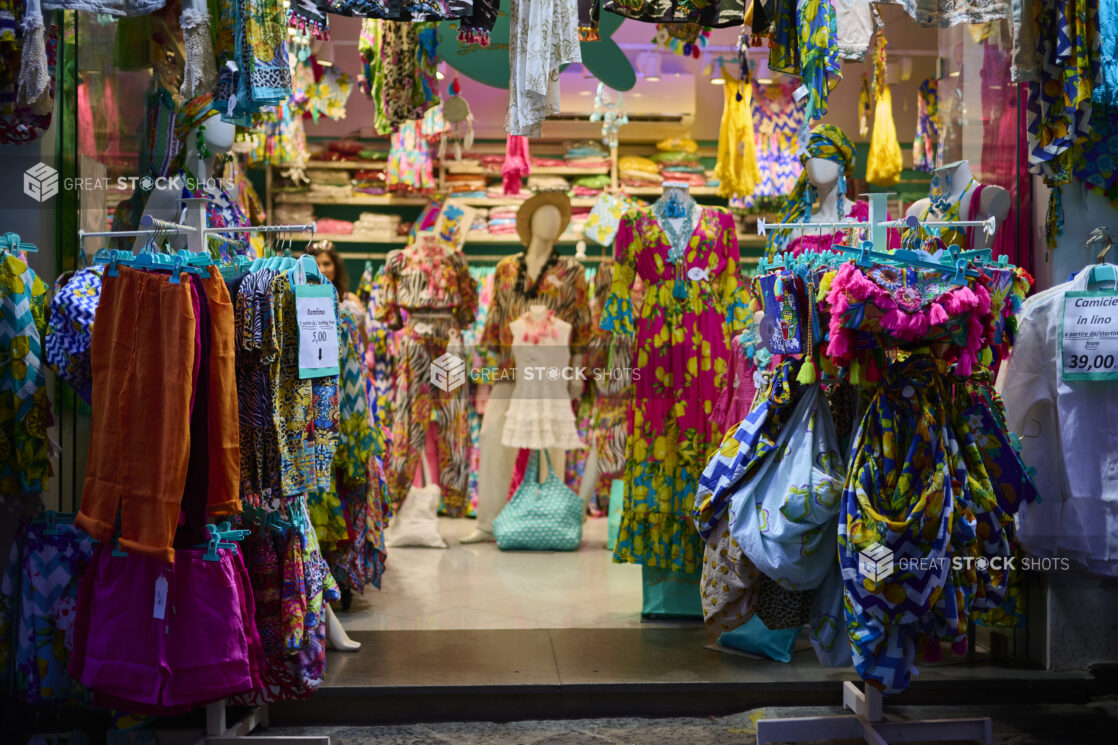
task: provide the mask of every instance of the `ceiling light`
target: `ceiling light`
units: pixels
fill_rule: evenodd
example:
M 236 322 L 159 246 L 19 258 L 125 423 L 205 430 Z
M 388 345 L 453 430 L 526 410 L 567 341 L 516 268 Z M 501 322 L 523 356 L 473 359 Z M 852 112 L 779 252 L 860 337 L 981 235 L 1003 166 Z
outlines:
M 759 84 L 766 85 L 772 85 L 775 81 L 771 78 L 758 78 L 757 81 Z
M 445 74 L 440 70 L 436 72 L 436 76 L 437 80 L 441 80 L 445 79 Z
M 710 83 L 713 85 L 720 86 L 725 84 L 725 80 L 720 76 L 710 78 Z
M 661 61 L 660 54 L 650 53 L 644 56 L 644 57 L 641 71 L 646 81 L 653 82 L 658 82 L 661 78 Z

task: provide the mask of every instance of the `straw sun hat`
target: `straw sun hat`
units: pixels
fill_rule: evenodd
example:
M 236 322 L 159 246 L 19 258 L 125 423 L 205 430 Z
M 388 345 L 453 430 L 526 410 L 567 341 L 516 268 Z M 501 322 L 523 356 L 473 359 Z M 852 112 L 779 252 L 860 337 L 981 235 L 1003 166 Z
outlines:
M 560 212 L 560 223 L 559 236 L 565 232 L 571 220 L 571 201 L 563 191 L 555 191 L 543 191 L 528 199 L 518 210 L 516 224 L 517 232 L 523 245 L 528 246 L 531 242 L 532 235 L 531 224 L 532 218 L 536 210 L 545 205 L 554 205 Z

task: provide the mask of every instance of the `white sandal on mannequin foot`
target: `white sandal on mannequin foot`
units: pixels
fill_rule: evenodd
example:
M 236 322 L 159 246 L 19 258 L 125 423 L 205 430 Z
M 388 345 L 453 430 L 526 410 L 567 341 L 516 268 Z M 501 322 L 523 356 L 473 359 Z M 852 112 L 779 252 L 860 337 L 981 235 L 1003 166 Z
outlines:
M 472 544 L 486 542 L 495 542 L 495 537 L 491 532 L 477 529 L 470 534 L 460 539 L 460 544 Z
M 352 652 L 356 651 L 361 647 L 361 643 L 354 641 L 348 637 L 342 625 L 331 608 L 327 603 L 326 608 L 326 644 L 328 648 L 342 652 Z

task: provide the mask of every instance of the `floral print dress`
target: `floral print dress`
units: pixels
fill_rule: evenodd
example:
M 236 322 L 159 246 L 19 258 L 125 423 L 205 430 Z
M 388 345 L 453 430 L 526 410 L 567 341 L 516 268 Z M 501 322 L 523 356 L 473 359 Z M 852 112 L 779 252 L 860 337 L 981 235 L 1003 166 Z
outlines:
M 631 212 L 622 219 L 615 246 L 617 266 L 601 323 L 603 330 L 634 337 L 633 394 L 626 451 L 624 511 L 613 560 L 679 572 L 695 573 L 702 561 L 702 542 L 690 519 L 697 479 L 722 434 L 711 422 L 713 407 L 727 380 L 730 338 L 742 330 L 746 310 L 739 300 L 739 254 L 734 219 L 724 209 L 704 208 L 677 267 L 668 263 L 669 239 L 651 212 Z M 638 317 L 634 317 L 631 289 L 638 277 L 646 288 Z

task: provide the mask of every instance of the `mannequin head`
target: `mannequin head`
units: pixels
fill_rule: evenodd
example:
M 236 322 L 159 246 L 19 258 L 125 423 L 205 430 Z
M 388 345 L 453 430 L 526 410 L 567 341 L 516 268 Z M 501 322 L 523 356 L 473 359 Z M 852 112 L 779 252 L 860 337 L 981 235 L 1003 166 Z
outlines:
M 236 132 L 236 126 L 217 117 L 211 117 L 202 124 L 205 130 L 205 142 L 212 153 L 228 153 L 232 148 Z M 193 130 L 189 136 L 188 144 L 196 147 L 197 139 L 197 132 Z
M 531 231 L 533 241 L 539 240 L 549 244 L 558 239 L 560 233 L 561 217 L 559 209 L 555 206 L 550 204 L 545 204 L 536 209 L 532 215 L 531 222 Z
M 841 172 L 840 164 L 834 161 L 822 158 L 813 157 L 807 159 L 804 164 L 804 169 L 808 180 L 821 192 L 827 192 L 837 183 Z

